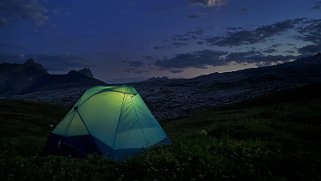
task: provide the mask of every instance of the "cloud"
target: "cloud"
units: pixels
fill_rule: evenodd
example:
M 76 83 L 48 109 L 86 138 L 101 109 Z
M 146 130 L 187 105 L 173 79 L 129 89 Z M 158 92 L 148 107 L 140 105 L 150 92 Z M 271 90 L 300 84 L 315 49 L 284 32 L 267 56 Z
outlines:
M 226 52 L 218 51 L 205 50 L 201 51 L 198 51 L 193 53 L 179 54 L 175 55 L 174 57 L 156 61 L 155 65 L 161 68 L 168 69 L 182 69 L 190 67 L 201 68 L 206 68 L 206 65 L 214 65 L 212 66 L 225 64 L 225 62 L 220 57 L 225 54 L 226 54 Z
M 178 54 L 172 58 L 168 58 L 161 60 L 156 61 L 155 64 L 157 66 L 164 69 L 167 69 L 173 73 L 175 72 L 180 73 L 176 70 L 180 70 L 191 67 L 196 68 L 205 68 L 208 66 L 223 66 L 228 64 L 232 62 L 241 63 L 254 63 L 258 66 L 263 66 L 272 65 L 276 63 L 281 63 L 289 61 L 297 58 L 297 56 L 289 55 L 266 55 L 261 52 L 257 51 L 233 52 L 214 51 L 208 50 L 202 50 L 204 51 L 199 51 L 192 53 Z
M 276 48 L 282 45 L 283 44 L 278 43 L 276 44 L 274 44 L 269 47 L 273 48 Z
M 4 43 L 0 43 L 0 48 L 3 47 L 10 47 L 10 44 Z
M 259 49 L 251 48 L 251 46 L 243 46 L 249 51 L 238 52 L 205 50 L 188 53 L 177 54 L 169 58 L 164 58 L 156 61 L 154 65 L 163 69 L 169 70 L 171 72 L 178 72 L 190 67 L 197 68 L 206 68 L 209 66 L 223 66 L 232 62 L 241 63 L 250 63 L 259 66 L 264 66 L 287 62 L 298 58 L 304 55 L 310 54 L 321 51 L 321 19 L 314 19 L 299 18 L 295 19 L 290 19 L 254 28 L 246 29 L 238 27 L 236 28 L 228 28 L 226 33 L 220 36 L 204 38 L 204 32 L 201 28 L 199 31 L 190 31 L 185 33 L 173 35 L 168 41 L 173 46 L 185 46 L 190 43 L 202 45 L 202 41 L 208 45 L 225 46 L 234 46 L 251 45 L 256 43 L 269 42 L 265 47 Z M 280 43 L 269 41 L 275 36 L 281 35 L 291 30 L 291 40 L 302 40 L 304 46 L 300 48 L 296 48 L 295 45 L 288 42 Z M 283 52 L 279 54 L 276 53 L 283 50 Z M 192 36 L 198 37 L 194 40 Z M 286 51 L 282 49 L 287 48 Z
M 174 34 L 171 38 L 171 40 L 176 41 L 188 41 L 192 39 L 202 39 L 202 35 L 203 36 L 205 31 L 201 28 L 197 28 L 180 34 Z
M 171 44 L 175 47 L 173 48 L 177 48 L 185 46 L 189 44 L 188 42 L 172 42 Z
M 304 21 L 304 25 L 298 28 L 298 31 L 301 35 L 296 38 L 306 41 L 311 42 L 315 44 L 321 44 L 321 19 L 312 19 Z
M 244 14 L 248 13 L 249 10 L 246 8 L 240 8 L 240 12 Z
M 131 73 L 138 74 L 143 74 L 148 73 L 151 71 L 149 70 L 138 70 L 134 68 L 126 68 L 128 69 L 124 69 L 123 72 Z
M 131 61 L 127 59 L 121 61 L 131 67 L 139 67 L 143 66 L 143 62 L 137 61 Z
M 231 61 L 243 62 L 247 61 L 248 58 L 251 57 L 258 55 L 259 55 L 262 53 L 258 51 L 247 51 L 245 52 L 233 52 L 227 55 L 226 58 L 227 59 Z
M 200 38 L 201 38 L 205 31 L 205 30 L 199 27 L 200 28 L 193 29 L 195 30 L 191 30 L 186 33 L 185 32 L 185 36 L 196 36 Z
M 147 73 L 150 71 L 148 70 L 136 70 L 132 73 L 138 74 L 142 74 Z
M 37 0 L 1 0 L 0 3 L 0 27 L 6 26 L 17 22 L 23 20 L 27 20 L 32 22 L 36 25 L 40 26 L 47 22 L 49 18 L 46 14 L 48 10 L 47 11 L 46 7 Z
M 227 32 L 225 35 L 212 37 L 206 39 L 206 40 L 209 45 L 228 46 L 236 46 L 252 44 L 257 43 L 265 42 L 267 39 L 285 32 L 290 29 L 294 28 L 297 24 L 303 20 L 304 19 L 289 19 L 291 20 L 287 20 L 269 25 L 261 26 L 257 28 L 250 30 L 244 30 L 232 32 Z
M 184 71 L 180 69 L 170 69 L 170 72 L 175 74 L 180 73 L 182 73 Z
M 205 14 L 198 12 L 194 13 L 193 13 L 187 16 L 188 19 L 199 19 L 205 16 L 203 15 Z
M 147 16 L 152 16 L 166 14 L 175 12 L 181 8 L 180 6 L 172 5 L 166 5 L 164 2 L 163 6 L 156 7 L 149 9 L 151 10 L 146 13 Z
M 297 35 L 297 39 L 302 40 L 308 42 L 313 44 L 311 44 L 307 45 L 297 49 L 299 53 L 300 53 L 303 55 L 307 55 L 315 53 L 321 51 L 321 19 L 309 19 L 311 20 L 306 20 L 304 23 L 304 25 L 298 28 L 298 32 L 301 34 L 298 36 Z
M 0 27 L 2 27 L 8 24 L 8 20 L 4 17 L 0 17 Z
M 233 32 L 242 31 L 240 30 L 245 30 L 245 28 L 243 27 L 229 27 L 225 29 L 227 30 L 226 31 L 231 33 Z
M 188 1 L 195 5 L 198 5 L 204 7 L 219 7 L 225 5 L 227 2 L 227 0 L 190 0 Z
M 260 55 L 251 56 L 247 59 L 247 63 L 255 63 L 259 66 L 265 66 L 272 65 L 276 63 L 283 63 L 288 62 L 295 59 L 299 58 L 299 56 L 287 55 L 265 55 L 262 54 Z
M 41 63 L 42 64 L 50 70 L 53 71 L 59 71 L 63 72 L 64 71 L 68 71 L 71 69 L 77 69 L 87 67 L 94 67 L 97 65 L 90 64 L 88 60 L 82 57 L 75 55 L 47 55 L 41 54 L 43 55 L 33 55 L 25 56 L 25 58 L 32 58 L 37 62 Z
M 202 44 L 200 43 L 203 38 L 204 32 L 205 32 L 203 29 L 198 27 L 198 28 L 193 29 L 186 32 L 183 32 L 179 34 L 175 34 L 170 37 L 162 41 L 166 43 L 166 45 L 162 46 L 154 46 L 153 48 L 156 50 L 167 48 L 179 48 L 192 44 Z
M 288 50 L 284 52 L 286 53 L 293 54 L 297 52 L 294 50 Z
M 298 49 L 299 53 L 301 53 L 303 55 L 307 55 L 316 53 L 321 51 L 321 44 L 311 44 L 313 45 L 309 45 L 299 48 Z
M 153 49 L 156 50 L 160 50 L 166 48 L 162 46 L 154 46 Z
M 185 36 L 184 38 L 184 35 L 174 35 L 171 39 L 171 40 L 176 41 L 180 41 L 184 42 L 189 41 L 189 37 Z
M 153 58 L 153 56 L 148 55 L 141 57 L 146 60 L 152 60 Z
M 255 63 L 259 66 L 263 66 L 272 65 L 275 63 L 282 63 L 287 62 L 294 59 L 298 58 L 298 56 L 288 55 L 266 55 L 258 51 L 250 51 L 246 52 L 233 52 L 226 56 L 226 60 L 229 62 L 234 61 L 238 63 Z
M 273 53 L 277 52 L 277 50 L 273 48 L 270 48 L 263 51 L 265 53 Z
M 156 61 L 154 65 L 164 69 L 173 70 L 181 70 L 189 67 L 200 68 L 205 68 L 208 66 L 216 66 L 225 65 L 233 61 L 239 63 L 253 63 L 259 66 L 270 65 L 277 63 L 286 62 L 298 58 L 299 56 L 314 53 L 321 50 L 321 19 L 311 19 L 299 18 L 295 19 L 290 19 L 250 29 L 246 29 L 238 27 L 234 28 L 228 28 L 226 33 L 224 35 L 206 38 L 204 38 L 204 31 L 200 29 L 196 31 L 190 31 L 185 33 L 173 35 L 168 41 L 172 47 L 176 47 L 185 46 L 193 43 L 202 45 L 202 41 L 208 45 L 225 46 L 236 46 L 249 45 L 270 41 L 275 36 L 281 35 L 289 31 L 295 35 L 291 36 L 292 40 L 299 39 L 303 41 L 305 45 L 309 43 L 311 44 L 297 49 L 294 45 L 287 42 L 281 43 L 273 43 L 267 46 L 258 51 L 254 49 L 251 50 L 250 46 L 246 46 L 244 47 L 251 51 L 237 52 L 204 50 L 195 52 L 178 54 L 170 58 L 164 58 Z M 282 50 L 284 53 L 275 54 Z M 293 55 L 299 52 L 301 55 Z M 289 49 L 283 51 L 284 47 Z M 192 36 L 197 37 L 194 40 Z
M 317 10 L 321 9 L 321 1 L 317 1 L 319 2 L 315 2 L 313 6 L 310 8 L 313 10 Z

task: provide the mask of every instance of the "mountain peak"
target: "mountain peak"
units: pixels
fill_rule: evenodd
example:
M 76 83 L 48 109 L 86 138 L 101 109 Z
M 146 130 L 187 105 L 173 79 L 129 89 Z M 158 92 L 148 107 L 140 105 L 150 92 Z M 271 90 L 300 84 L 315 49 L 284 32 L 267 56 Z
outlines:
M 93 78 L 93 75 L 90 69 L 88 68 L 84 68 L 80 70 L 77 72 L 88 77 Z
M 168 80 L 169 78 L 165 76 L 161 77 L 152 77 L 146 80 L 147 81 L 155 81 Z
M 46 72 L 48 71 L 44 68 L 43 67 L 41 64 L 37 63 L 32 59 L 31 58 L 27 60 L 23 65 L 25 67 L 30 68 L 30 67 L 38 69 L 36 70 L 40 70 Z
M 31 59 L 29 59 L 23 64 L 26 65 L 30 65 L 35 63 L 33 59 L 29 58 Z
M 79 75 L 79 74 L 90 78 L 94 78 L 92 73 L 90 69 L 88 68 L 84 68 L 82 69 L 77 71 L 75 70 L 71 70 L 67 73 L 70 75 L 74 74 L 75 76 L 76 74 Z
M 310 57 L 310 62 L 319 63 L 321 63 L 321 53 L 319 52 L 317 53 L 313 56 Z

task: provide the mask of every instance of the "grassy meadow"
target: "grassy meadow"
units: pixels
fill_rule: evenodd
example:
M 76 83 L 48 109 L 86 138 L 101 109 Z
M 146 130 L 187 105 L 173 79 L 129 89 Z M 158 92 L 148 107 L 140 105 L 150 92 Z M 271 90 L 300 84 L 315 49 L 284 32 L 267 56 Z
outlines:
M 163 127 L 174 144 L 167 146 L 155 147 L 141 154 L 126 161 L 118 163 L 113 162 L 93 154 L 86 159 L 79 159 L 56 156 L 42 156 L 42 150 L 47 136 L 53 128 L 69 110 L 64 107 L 40 103 L 12 100 L 0 100 L 0 180 L 155 180 L 283 180 L 321 180 L 321 85 L 291 89 L 271 94 L 228 106 L 212 108 L 194 113 L 188 117 L 162 122 Z

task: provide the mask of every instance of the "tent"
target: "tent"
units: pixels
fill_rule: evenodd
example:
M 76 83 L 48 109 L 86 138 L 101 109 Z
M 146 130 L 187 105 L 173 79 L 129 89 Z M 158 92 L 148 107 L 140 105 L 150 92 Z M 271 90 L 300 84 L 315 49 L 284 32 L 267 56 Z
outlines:
M 144 102 L 136 90 L 130 86 L 98 86 L 87 90 L 73 107 L 56 127 L 49 136 L 47 143 L 44 150 L 45 154 L 50 154 L 67 155 L 75 157 L 85 157 L 89 154 L 95 153 L 106 157 L 113 160 L 122 160 L 131 155 L 133 155 L 155 144 L 170 144 L 170 141 L 161 127 Z

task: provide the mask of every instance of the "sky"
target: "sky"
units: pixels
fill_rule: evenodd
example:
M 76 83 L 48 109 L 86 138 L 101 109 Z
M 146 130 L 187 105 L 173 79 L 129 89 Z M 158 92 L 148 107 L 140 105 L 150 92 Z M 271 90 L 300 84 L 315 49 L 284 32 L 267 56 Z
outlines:
M 321 0 L 315 0 L 149 0 L 5 0 L 0 0 L 0 62 L 22 63 L 31 58 L 40 63 L 51 73 L 56 74 L 66 73 L 73 69 L 78 70 L 85 67 L 91 69 L 95 77 L 108 83 L 119 83 L 144 80 L 152 77 L 189 78 L 215 72 L 224 72 L 242 69 L 273 65 L 294 60 L 299 57 L 313 54 L 321 50 Z

